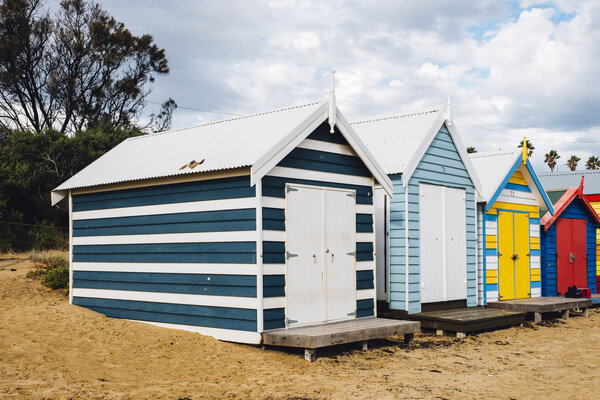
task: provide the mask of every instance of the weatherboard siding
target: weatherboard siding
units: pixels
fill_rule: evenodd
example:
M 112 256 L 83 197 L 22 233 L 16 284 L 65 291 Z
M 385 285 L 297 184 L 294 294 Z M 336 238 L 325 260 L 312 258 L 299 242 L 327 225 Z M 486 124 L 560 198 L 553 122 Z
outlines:
M 278 282 L 273 284 L 272 289 L 279 290 L 281 303 L 285 297 L 285 231 L 286 227 L 285 214 L 285 188 L 287 183 L 325 187 L 349 189 L 356 191 L 356 263 L 357 317 L 374 316 L 374 269 L 373 182 L 371 174 L 338 130 L 333 134 L 329 133 L 329 124 L 323 123 L 269 172 L 262 178 L 262 189 L 263 239 L 267 237 L 275 238 L 279 235 L 280 241 L 273 241 L 271 245 L 278 246 L 277 251 L 273 252 L 270 259 L 264 258 L 265 269 L 281 272 L 276 275 Z M 265 306 L 265 330 L 285 327 L 285 308 Z
M 474 186 L 446 127 L 443 125 L 422 158 L 405 188 L 402 174 L 389 175 L 393 183 L 394 194 L 390 204 L 390 309 L 406 310 L 410 313 L 417 313 L 421 311 L 420 241 L 420 184 L 424 183 L 463 189 L 466 195 L 466 207 L 467 303 L 468 307 L 477 305 L 476 268 L 476 218 Z M 407 260 L 408 262 L 408 282 L 407 279 Z M 406 234 L 408 230 L 408 241 Z
M 592 293 L 597 293 L 597 244 L 596 240 L 598 227 L 595 222 L 589 216 L 584 207 L 579 199 L 574 199 L 561 214 L 558 218 L 577 219 L 582 219 L 586 221 L 587 284 Z M 557 222 L 554 222 L 547 231 L 542 232 L 542 267 L 541 271 L 542 281 L 542 296 L 557 296 Z
M 253 332 L 257 332 L 256 235 L 255 188 L 250 186 L 250 176 L 236 177 L 73 195 L 73 303 L 110 316 L 152 322 Z M 264 275 L 264 296 L 281 296 L 280 279 L 276 276 Z M 280 250 L 278 244 L 264 243 L 265 251 L 275 253 Z
M 485 288 L 483 296 L 478 301 L 484 304 L 499 300 L 499 277 L 498 268 L 499 264 L 498 245 L 498 210 L 527 212 L 529 216 L 530 262 L 530 281 L 531 297 L 538 297 L 542 295 L 541 283 L 543 271 L 540 270 L 540 228 L 539 224 L 540 218 L 538 201 L 528 185 L 521 171 L 520 165 L 507 182 L 491 208 L 482 215 L 485 233 L 482 237 L 483 241 L 482 249 L 485 259 L 478 263 L 479 275 L 485 278 L 485 283 L 480 285 Z

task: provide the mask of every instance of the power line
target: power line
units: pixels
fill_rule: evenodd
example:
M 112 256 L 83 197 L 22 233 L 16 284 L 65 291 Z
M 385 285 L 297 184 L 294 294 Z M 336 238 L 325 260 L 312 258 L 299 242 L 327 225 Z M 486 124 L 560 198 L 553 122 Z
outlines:
M 513 137 L 518 138 L 522 138 L 521 136 L 497 130 L 482 126 L 457 118 L 453 118 L 454 120 L 459 121 L 468 125 L 496 133 Z M 590 140 L 586 141 L 577 141 L 565 142 L 565 144 L 575 144 L 596 143 L 600 143 L 600 140 Z M 550 142 L 556 142 L 556 140 L 548 139 L 536 138 L 535 141 Z
M 8 224 L 24 226 L 39 227 L 45 227 L 54 229 L 67 230 L 68 230 L 68 228 L 58 227 L 55 226 L 38 224 L 39 225 L 33 224 L 21 223 L 4 221 L 0 221 L 0 224 Z
M 204 109 L 195 108 L 183 106 L 178 105 L 177 108 L 179 109 L 183 109 L 202 112 L 207 113 L 220 114 L 224 115 L 237 116 L 241 116 L 241 114 L 230 113 Z M 162 105 L 162 103 L 150 101 L 147 101 L 147 103 L 159 105 Z

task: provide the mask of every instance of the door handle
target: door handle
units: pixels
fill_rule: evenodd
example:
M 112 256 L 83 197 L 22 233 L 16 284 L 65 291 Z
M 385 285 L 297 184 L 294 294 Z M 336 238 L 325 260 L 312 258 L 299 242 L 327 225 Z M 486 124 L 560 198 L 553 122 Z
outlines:
M 331 256 L 331 260 L 333 263 L 334 259 L 334 253 L 332 253 Z
M 514 262 L 515 261 L 519 258 L 519 255 L 517 254 L 513 254 L 511 258 Z
M 316 254 L 313 254 L 313 262 L 316 263 L 317 262 L 316 258 Z
M 575 255 L 571 252 L 569 254 L 570 263 L 573 263 L 575 259 Z
M 327 247 L 325 252 L 328 253 L 330 252 L 328 251 L 330 251 Z

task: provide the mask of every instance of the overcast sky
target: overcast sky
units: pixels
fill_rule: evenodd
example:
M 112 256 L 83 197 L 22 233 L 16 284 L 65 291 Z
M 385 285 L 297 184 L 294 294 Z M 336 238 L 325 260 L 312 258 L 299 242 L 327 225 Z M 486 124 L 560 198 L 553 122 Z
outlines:
M 580 170 L 590 155 L 600 155 L 600 0 L 519 1 L 464 0 L 344 1 L 226 1 L 102 0 L 103 7 L 136 34 L 150 33 L 160 47 L 165 48 L 171 71 L 168 76 L 158 77 L 148 101 L 161 102 L 171 97 L 181 106 L 175 113 L 173 127 L 178 128 L 230 117 L 226 115 L 190 110 L 183 107 L 241 115 L 325 100 L 329 89 L 329 70 L 336 70 L 338 106 L 349 121 L 355 121 L 379 115 L 391 115 L 419 111 L 445 102 L 450 94 L 455 124 L 467 146 L 474 146 L 480 151 L 515 148 L 524 135 L 533 142 L 535 149 L 533 160 L 538 172 L 550 171 L 543 163 L 544 154 L 554 148 L 561 156 L 559 170 L 566 170 L 565 162 L 572 153 L 582 158 Z M 157 110 L 159 105 L 149 104 L 148 111 Z

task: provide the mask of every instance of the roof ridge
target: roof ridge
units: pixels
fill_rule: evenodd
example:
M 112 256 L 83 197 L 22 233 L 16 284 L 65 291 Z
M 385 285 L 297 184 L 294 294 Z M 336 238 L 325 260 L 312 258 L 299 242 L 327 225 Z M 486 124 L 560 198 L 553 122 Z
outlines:
M 600 170 L 584 170 L 576 171 L 578 170 L 574 171 L 560 171 L 547 173 L 541 173 L 537 175 L 540 176 L 546 176 L 567 175 L 576 175 L 585 174 L 592 173 L 590 174 L 596 173 L 600 173 Z
M 355 125 L 373 122 L 386 120 L 403 118 L 433 113 L 441 111 L 441 107 L 438 107 L 427 111 L 415 112 L 406 114 L 392 115 L 391 116 L 374 118 L 360 121 L 351 122 L 350 125 Z
M 140 136 L 132 137 L 125 140 L 134 140 L 147 138 L 161 135 L 171 133 L 178 132 L 209 126 L 250 118 L 286 111 L 317 105 L 323 102 L 311 102 L 313 103 L 302 104 L 304 105 L 293 106 L 252 114 L 217 121 L 181 128 L 153 133 L 148 134 Z

